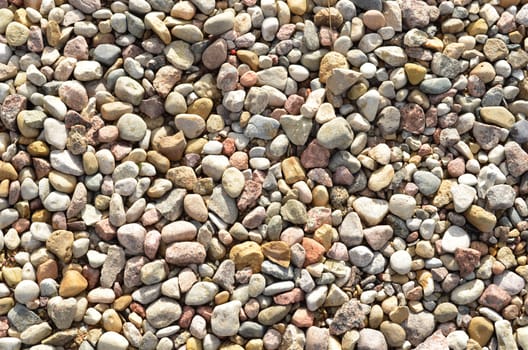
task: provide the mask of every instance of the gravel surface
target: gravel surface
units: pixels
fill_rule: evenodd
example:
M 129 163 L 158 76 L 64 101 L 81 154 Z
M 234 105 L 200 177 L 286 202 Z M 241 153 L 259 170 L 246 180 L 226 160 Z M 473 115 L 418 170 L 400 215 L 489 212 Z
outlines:
M 528 2 L 524 0 L 189 0 L 0 0 L 0 350 L 70 350 L 261 350 L 411 350 L 528 350 L 528 200 Z

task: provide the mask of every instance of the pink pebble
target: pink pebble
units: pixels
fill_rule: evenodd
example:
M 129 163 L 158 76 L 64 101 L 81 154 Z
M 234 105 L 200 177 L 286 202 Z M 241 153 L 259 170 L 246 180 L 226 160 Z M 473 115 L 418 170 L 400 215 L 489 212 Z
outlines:
M 340 242 L 335 242 L 331 247 L 327 253 L 328 258 L 340 261 L 347 261 L 349 257 L 348 254 L 347 246 Z
M 98 138 L 99 142 L 104 143 L 109 143 L 113 142 L 118 139 L 119 133 L 118 129 L 117 127 L 113 125 L 108 125 L 110 126 L 105 126 L 98 130 Z
M 293 244 L 302 242 L 302 238 L 304 237 L 304 232 L 301 228 L 295 227 L 289 227 L 281 233 L 280 239 L 285 242 L 290 246 L 294 245 Z
M 249 87 L 254 86 L 257 82 L 257 77 L 256 73 L 252 71 L 249 71 L 245 73 L 240 77 L 240 84 L 245 87 Z
M 150 259 L 155 259 L 157 251 L 159 247 L 161 239 L 161 233 L 155 230 L 153 230 L 148 232 L 147 233 L 145 237 L 144 246 L 145 255 Z
M 294 313 L 292 317 L 292 323 L 298 327 L 303 328 L 311 327 L 312 326 L 314 321 L 314 314 L 305 308 L 298 308 Z

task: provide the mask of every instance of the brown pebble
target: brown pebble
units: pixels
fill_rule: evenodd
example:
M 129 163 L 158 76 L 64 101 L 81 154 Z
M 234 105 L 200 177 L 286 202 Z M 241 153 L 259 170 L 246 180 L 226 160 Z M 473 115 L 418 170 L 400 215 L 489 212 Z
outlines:
M 367 10 L 363 15 L 363 22 L 365 26 L 371 30 L 376 31 L 384 26 L 385 26 L 385 18 L 383 14 L 379 11 L 375 10 Z

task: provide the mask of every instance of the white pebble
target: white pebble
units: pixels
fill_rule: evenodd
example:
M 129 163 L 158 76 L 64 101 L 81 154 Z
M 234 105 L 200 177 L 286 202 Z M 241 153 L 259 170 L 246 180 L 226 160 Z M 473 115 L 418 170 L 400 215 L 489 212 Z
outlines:
M 412 259 L 409 253 L 405 250 L 399 250 L 392 254 L 390 260 L 390 264 L 392 269 L 399 274 L 403 275 L 408 273 L 411 269 Z

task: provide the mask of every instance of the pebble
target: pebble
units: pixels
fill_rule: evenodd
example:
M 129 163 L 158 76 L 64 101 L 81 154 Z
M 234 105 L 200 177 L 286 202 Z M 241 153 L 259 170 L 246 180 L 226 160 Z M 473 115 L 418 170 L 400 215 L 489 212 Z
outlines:
M 109 331 L 102 334 L 97 343 L 97 349 L 100 350 L 104 349 L 115 350 L 124 350 L 128 348 L 129 344 L 128 340 L 124 337 L 118 333 L 113 331 Z
M 47 307 L 48 313 L 51 319 L 55 325 L 58 329 L 66 329 L 70 327 L 74 319 L 75 313 L 77 306 L 77 301 L 73 298 L 63 299 L 62 297 L 59 296 L 51 298 L 48 302 Z
M 73 72 L 74 77 L 79 81 L 90 81 L 99 79 L 102 77 L 103 73 L 102 67 L 100 63 L 95 61 L 78 61 Z
M 359 246 L 352 248 L 349 252 L 350 261 L 356 266 L 360 267 L 364 267 L 370 264 L 374 256 L 374 255 L 370 249 L 364 246 Z
M 373 226 L 379 224 L 383 219 L 389 210 L 389 205 L 386 201 L 378 199 L 374 199 L 366 197 L 360 197 L 353 202 L 353 208 L 358 214 L 361 219 L 365 221 L 369 226 Z
M 18 283 L 14 291 L 14 296 L 16 301 L 22 304 L 26 304 L 33 301 L 39 297 L 40 291 L 39 286 L 34 282 L 30 280 L 24 280 Z
M 517 344 L 513 335 L 512 327 L 509 321 L 505 320 L 500 320 L 495 322 L 494 327 L 495 325 L 495 334 L 496 332 L 499 348 L 509 349 L 508 348 L 514 349 L 517 348 Z
M 448 228 L 445 232 L 442 238 L 442 251 L 453 253 L 458 248 L 468 248 L 471 242 L 470 238 L 467 232 L 462 228 L 458 226 L 453 225 Z
M 506 271 L 501 274 L 495 276 L 493 282 L 499 287 L 503 289 L 511 295 L 515 295 L 519 293 L 524 287 L 525 283 L 524 279 L 514 272 L 510 271 Z
M 480 115 L 483 120 L 487 123 L 493 124 L 502 127 L 507 128 L 511 128 L 515 122 L 515 118 L 508 110 L 503 107 L 484 107 L 480 109 Z
M 413 175 L 413 181 L 418 187 L 421 193 L 427 196 L 434 194 L 440 188 L 441 181 L 438 177 L 433 174 L 429 172 L 423 171 L 416 171 Z
M 505 185 L 495 185 L 490 188 L 486 193 L 486 197 L 489 209 L 494 210 L 507 209 L 513 206 L 515 198 L 515 192 L 511 186 Z
M 80 159 L 67 150 L 63 151 L 51 151 L 50 155 L 50 159 L 51 167 L 63 173 L 78 176 L 82 175 L 84 173 L 82 163 Z
M 76 296 L 83 291 L 88 287 L 88 283 L 86 279 L 77 271 L 73 270 L 68 270 L 63 276 L 63 278 L 60 284 L 59 295 L 63 297 L 69 297 Z
M 161 297 L 148 306 L 146 310 L 145 309 L 146 318 L 151 325 L 156 328 L 162 328 L 168 326 L 180 318 L 182 314 L 182 310 L 179 304 L 175 301 L 171 299 L 165 297 Z
M 434 317 L 432 314 L 426 311 L 422 311 L 417 313 L 410 313 L 408 318 L 402 325 L 405 330 L 407 334 L 407 340 L 412 344 L 416 346 L 425 340 L 429 336 L 432 334 L 435 328 Z
M 451 81 L 447 78 L 437 78 L 427 79 L 422 81 L 419 86 L 421 91 L 427 94 L 432 94 L 436 95 L 447 92 L 451 87 Z
M 42 323 L 30 326 L 22 332 L 20 334 L 20 338 L 23 343 L 29 345 L 34 345 L 39 343 L 43 339 L 50 335 L 52 333 L 52 329 L 48 322 L 42 322 Z
M 181 266 L 185 266 L 192 263 L 203 263 L 205 260 L 205 250 L 203 246 L 199 243 L 195 242 L 176 242 L 168 246 L 166 253 L 166 259 L 168 263 Z
M 414 213 L 416 205 L 416 200 L 412 197 L 408 195 L 400 194 L 396 194 L 390 197 L 389 204 L 389 211 L 393 214 L 399 217 L 404 220 L 411 218 Z
M 384 46 L 378 48 L 374 50 L 375 55 L 389 65 L 395 67 L 399 67 L 404 65 L 407 61 L 407 56 L 405 52 L 401 47 L 395 46 Z
M 455 207 L 455 211 L 459 213 L 465 212 L 469 208 L 473 202 L 475 198 L 476 194 L 476 190 L 474 188 L 464 184 L 459 184 L 452 186 L 450 190 L 452 195 L 453 201 Z
M 125 102 L 131 103 L 131 104 L 136 106 L 140 104 L 145 92 L 144 88 L 136 81 L 128 77 L 124 76 L 120 77 L 116 80 L 114 92 L 119 99 Z
M 392 269 L 399 274 L 406 274 L 411 271 L 412 258 L 408 252 L 403 250 L 401 250 L 392 254 L 390 258 L 390 264 Z
M 214 35 L 218 35 L 223 33 L 227 31 L 233 27 L 234 23 L 234 15 L 230 12 L 224 12 L 226 13 L 219 14 L 209 18 L 204 24 L 204 31 L 209 34 Z
M 211 325 L 213 334 L 220 337 L 232 336 L 237 334 L 238 330 L 240 326 L 238 315 L 241 308 L 241 304 L 239 300 L 234 300 L 221 305 L 218 305 L 214 307 L 211 317 Z
M 363 350 L 385 349 L 389 349 L 385 338 L 382 332 L 376 330 L 371 328 L 364 328 L 359 333 L 359 337 L 356 347 Z
M 466 305 L 478 299 L 484 290 L 484 283 L 480 280 L 476 279 L 466 283 L 462 284 L 454 289 L 451 294 L 451 300 L 455 303 L 459 305 Z
M 492 322 L 485 318 L 480 316 L 477 316 L 472 319 L 469 324 L 468 329 L 468 333 L 471 339 L 474 339 L 478 344 L 482 346 L 486 346 L 494 332 L 494 326 Z
M 146 232 L 145 228 L 140 225 L 136 223 L 126 224 L 120 227 L 117 231 L 117 237 L 120 243 L 125 249 L 129 254 L 141 254 L 143 251 L 143 245 L 144 239 Z
M 145 135 L 147 128 L 146 124 L 141 117 L 135 114 L 130 113 L 126 113 L 120 117 L 117 123 L 117 127 L 119 131 L 119 136 L 124 140 L 135 142 L 142 140 Z
M 496 224 L 497 219 L 493 214 L 478 206 L 472 205 L 465 214 L 466 219 L 473 225 L 479 229 L 484 232 L 488 232 L 492 231 Z
M 5 32 L 7 43 L 12 46 L 19 46 L 24 45 L 27 41 L 30 32 L 28 28 L 20 23 L 16 22 L 10 22 L 5 29 Z
M 186 295 L 185 301 L 186 305 L 201 305 L 206 304 L 213 300 L 214 296 L 218 293 L 218 288 L 216 284 L 209 282 L 198 282 L 190 289 Z

